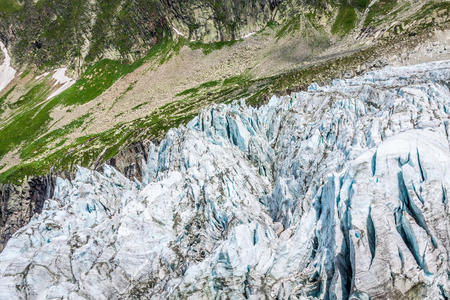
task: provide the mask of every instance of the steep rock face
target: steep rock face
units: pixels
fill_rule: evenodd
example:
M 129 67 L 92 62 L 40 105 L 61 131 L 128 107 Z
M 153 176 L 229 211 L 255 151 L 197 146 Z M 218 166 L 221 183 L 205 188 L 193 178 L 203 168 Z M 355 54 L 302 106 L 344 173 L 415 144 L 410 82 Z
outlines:
M 28 223 L 34 215 L 40 213 L 42 210 L 45 200 L 52 198 L 55 186 L 56 174 L 49 174 L 46 176 L 35 176 L 24 180 L 22 184 L 0 184 L 0 252 L 14 233 Z M 149 142 L 145 142 L 134 143 L 116 155 L 107 163 L 121 172 L 128 178 L 132 180 L 135 178 L 141 181 L 142 177 L 142 167 L 146 161 Z M 63 177 L 69 180 L 75 175 L 68 172 L 62 172 L 57 175 Z M 103 171 L 103 165 L 96 168 L 100 171 Z
M 54 182 L 55 178 L 50 175 L 45 177 L 35 177 L 25 181 L 22 185 L 4 184 L 0 184 L 0 251 L 2 251 L 10 237 L 19 229 L 26 225 L 33 216 L 41 212 L 45 200 L 46 200 L 53 196 Z
M 53 0 L 43 0 L 39 1 L 27 0 L 20 4 L 15 0 L 9 0 L 17 5 L 14 11 L 6 13 L 0 10 L 0 40 L 12 50 L 14 62 L 17 67 L 32 64 L 47 67 L 62 65 L 69 65 L 78 71 L 85 64 L 104 58 L 134 60 L 143 56 L 153 45 L 170 34 L 178 34 L 195 41 L 212 42 L 237 39 L 264 28 L 271 21 L 283 21 L 300 11 L 314 11 L 318 9 L 331 8 L 333 2 L 308 0 L 262 0 L 240 1 L 231 0 L 221 1 L 201 0 L 197 1 L 177 0 L 115 0 L 111 1 Z
M 143 169 L 143 163 L 144 165 L 148 158 L 148 153 L 149 141 L 139 142 L 133 143 L 128 147 L 120 152 L 113 158 L 106 163 L 113 167 L 117 170 L 123 174 L 128 178 L 132 180 L 135 178 L 140 181 L 142 180 Z M 104 166 L 102 165 L 98 170 L 102 170 Z
M 274 0 L 230 1 L 186 1 L 162 0 L 168 10 L 169 19 L 175 29 L 181 34 L 194 40 L 202 40 L 206 42 L 236 39 L 238 39 L 248 34 L 262 29 L 270 21 L 272 21 L 279 16 L 280 8 L 285 8 L 286 3 L 291 1 Z
M 171 130 L 157 149 L 151 143 L 141 182 L 129 180 L 113 168 L 105 166 L 103 174 L 81 168 L 72 182 L 58 178 L 53 199 L 46 201 L 43 212 L 15 234 L 0 255 L 0 299 L 52 297 L 109 299 L 130 298 L 242 298 L 259 297 L 300 299 L 304 297 L 327 299 L 446 298 L 450 287 L 448 278 L 450 159 L 449 118 L 450 92 L 448 86 L 450 75 L 450 60 L 407 67 L 388 68 L 351 79 L 334 81 L 330 86 L 311 85 L 308 91 L 281 98 L 272 98 L 269 104 L 256 109 L 242 105 L 216 106 L 204 111 L 186 127 Z
M 134 0 L 92 1 L 66 0 L 62 1 L 46 0 L 39 1 L 25 0 L 16 12 L 5 16 L 0 13 L 0 39 L 11 48 L 12 56 L 16 65 L 34 64 L 39 66 L 50 67 L 61 65 L 70 65 L 74 67 L 80 67 L 86 62 L 91 62 L 102 58 L 119 59 L 134 59 L 141 56 L 153 46 L 168 28 L 160 13 L 159 1 Z

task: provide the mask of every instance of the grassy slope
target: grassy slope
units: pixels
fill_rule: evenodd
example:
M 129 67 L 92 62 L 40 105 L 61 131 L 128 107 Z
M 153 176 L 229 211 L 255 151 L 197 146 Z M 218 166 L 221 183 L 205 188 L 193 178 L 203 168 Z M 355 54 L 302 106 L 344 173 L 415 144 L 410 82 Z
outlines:
M 1 0 L 0 3 L 0 14 L 9 15 L 17 12 L 21 10 L 22 7 L 21 6 L 17 1 L 13 0 Z
M 355 27 L 357 20 L 357 16 L 354 8 L 350 6 L 341 6 L 339 9 L 335 22 L 332 27 L 331 32 L 334 34 L 344 35 L 348 33 Z
M 293 71 L 277 76 L 255 80 L 244 74 L 220 81 L 212 81 L 204 83 L 195 88 L 184 91 L 178 94 L 177 100 L 161 107 L 151 113 L 147 117 L 128 123 L 117 124 L 114 128 L 98 134 L 78 138 L 69 145 L 64 146 L 65 136 L 88 120 L 90 115 L 85 115 L 60 129 L 52 131 L 47 128 L 51 120 L 49 114 L 52 109 L 58 105 L 68 106 L 84 104 L 99 95 L 125 74 L 132 71 L 146 61 L 153 60 L 161 64 L 177 53 L 182 46 L 187 45 L 195 49 L 200 48 L 206 53 L 230 44 L 226 43 L 207 44 L 191 43 L 181 39 L 176 42 L 171 39 L 165 39 L 150 50 L 146 57 L 132 64 L 123 64 L 115 61 L 103 60 L 88 69 L 77 83 L 65 92 L 49 101 L 41 101 L 48 95 L 44 81 L 33 85 L 18 105 L 18 113 L 0 131 L 0 140 L 8 142 L 0 144 L 0 157 L 12 149 L 20 147 L 20 155 L 24 162 L 0 174 L 0 182 L 18 182 L 26 176 L 43 174 L 53 167 L 55 171 L 69 169 L 76 165 L 91 166 L 105 161 L 117 154 L 120 149 L 134 141 L 146 139 L 159 139 L 171 128 L 185 123 L 197 114 L 199 110 L 207 104 L 229 102 L 235 99 L 246 98 L 249 104 L 258 105 L 271 94 L 284 92 L 290 89 L 299 89 L 314 81 L 322 81 L 338 76 L 342 70 L 354 67 L 386 49 L 384 45 L 379 46 L 307 68 Z M 424 20 L 431 11 L 449 8 L 449 4 L 436 3 L 425 6 L 417 15 Z M 290 20 L 280 26 L 277 34 L 279 38 L 298 28 L 295 21 Z M 363 9 L 365 1 L 354 1 L 362 4 L 361 8 L 355 4 L 355 9 Z M 6 93 L 0 100 L 0 109 L 2 100 L 7 97 Z M 391 40 L 384 43 L 389 46 Z

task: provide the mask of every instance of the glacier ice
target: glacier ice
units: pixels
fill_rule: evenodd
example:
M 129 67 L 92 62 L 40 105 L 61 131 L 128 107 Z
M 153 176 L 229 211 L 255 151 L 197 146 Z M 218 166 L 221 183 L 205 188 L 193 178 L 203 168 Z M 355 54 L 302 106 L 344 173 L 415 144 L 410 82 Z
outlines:
M 43 211 L 11 238 L 0 256 L 0 299 L 120 299 L 124 298 L 253 299 L 375 299 L 420 297 L 434 299 L 449 297 L 449 228 L 450 152 L 449 125 L 450 97 L 450 60 L 412 66 L 383 68 L 352 79 L 336 80 L 326 86 L 311 85 L 308 91 L 271 99 L 268 104 L 257 108 L 247 107 L 245 103 L 213 106 L 203 111 L 185 127 L 170 130 L 159 146 L 150 145 L 148 159 L 144 164 L 142 182 L 129 180 L 113 168 L 106 166 L 102 174 L 79 167 L 73 181 L 58 179 L 53 199 L 46 201 Z

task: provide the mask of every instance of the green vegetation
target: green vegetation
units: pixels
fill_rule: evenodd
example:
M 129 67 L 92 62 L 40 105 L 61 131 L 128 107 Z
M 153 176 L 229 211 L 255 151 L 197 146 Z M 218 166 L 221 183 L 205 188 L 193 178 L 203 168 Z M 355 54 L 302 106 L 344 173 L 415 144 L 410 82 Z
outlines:
M 31 71 L 31 69 L 28 69 L 23 72 L 22 73 L 20 76 L 20 79 L 22 79 L 26 77 Z
M 71 87 L 59 95 L 43 103 L 51 91 L 46 79 L 32 86 L 27 93 L 19 98 L 16 102 L 11 104 L 10 108 L 18 110 L 11 121 L 0 129 L 0 138 L 3 142 L 0 145 L 0 157 L 2 157 L 8 152 L 20 145 L 21 143 L 33 141 L 48 130 L 47 128 L 51 121 L 50 113 L 56 106 L 61 105 L 66 106 L 83 104 L 97 97 L 113 84 L 120 77 L 134 70 L 141 62 L 129 65 L 109 60 L 102 60 L 93 66 L 87 69 L 80 79 Z M 37 152 L 28 150 L 25 152 L 34 154 Z M 28 158 L 30 155 L 24 154 L 21 158 Z M 57 132 L 65 135 L 65 130 Z
M 243 74 L 231 77 L 224 80 L 223 83 L 224 86 L 235 85 L 245 85 L 250 79 L 251 81 L 251 77 L 249 73 L 243 73 Z
M 296 32 L 300 30 L 301 19 L 301 15 L 296 15 L 284 23 L 280 29 L 278 31 L 275 36 L 277 40 L 278 40 L 283 37 Z
M 422 6 L 420 10 L 412 17 L 417 20 L 424 19 L 432 16 L 436 12 L 441 12 L 448 17 L 450 13 L 450 1 L 438 1 L 434 0 L 436 1 L 431 1 Z
M 228 43 L 201 44 L 189 45 L 184 39 L 174 40 L 168 37 L 163 39 L 157 44 L 142 58 L 131 64 L 107 59 L 102 60 L 87 68 L 76 83 L 59 95 L 47 100 L 46 99 L 50 93 L 49 75 L 38 81 L 33 80 L 27 83 L 28 91 L 15 102 L 10 105 L 10 109 L 16 109 L 11 119 L 0 128 L 0 140 L 5 141 L 0 144 L 0 158 L 10 151 L 24 145 L 20 152 L 20 157 L 23 161 L 41 156 L 48 150 L 55 148 L 55 143 L 59 147 L 65 143 L 64 137 L 75 129 L 82 126 L 87 116 L 74 121 L 62 128 L 46 133 L 52 121 L 51 113 L 55 107 L 81 105 L 93 100 L 114 84 L 118 79 L 133 71 L 145 62 L 151 62 L 160 65 L 167 61 L 185 45 L 203 49 L 204 53 L 208 53 L 214 49 L 219 49 Z M 206 82 L 197 89 L 208 89 L 220 84 L 220 82 Z M 1 99 L 2 103 L 14 89 L 10 89 Z M 133 82 L 123 94 L 127 93 L 135 86 Z M 147 103 L 143 103 L 132 109 L 136 110 Z M 82 161 L 89 161 L 87 158 Z
M 116 81 L 121 77 L 135 70 L 142 62 L 139 61 L 133 64 L 126 64 L 111 60 L 106 59 L 100 61 L 86 70 L 78 81 L 68 89 L 56 97 L 58 103 L 68 106 L 71 105 L 78 105 L 86 103 L 97 97 L 107 89 Z
M 48 146 L 59 139 L 63 142 L 55 145 L 55 147 L 61 146 L 65 141 L 66 139 L 60 139 L 62 137 L 72 132 L 76 129 L 81 127 L 86 119 L 91 115 L 88 113 L 75 120 L 59 129 L 54 130 L 46 134 L 27 146 L 21 151 L 20 156 L 21 159 L 27 159 L 35 157 L 44 152 L 48 150 Z
M 146 105 L 150 103 L 151 102 L 147 101 L 145 102 L 144 102 L 132 108 L 132 112 L 133 111 L 137 110 Z
M 364 22 L 364 26 L 366 27 L 370 25 L 377 25 L 382 22 L 382 21 L 397 5 L 397 0 L 378 0 L 375 4 L 370 7 L 368 14 Z
M 23 8 L 22 7 L 16 0 L 1 0 L 0 3 L 0 14 L 9 15 L 19 11 Z
M 47 85 L 45 81 L 44 81 L 32 86 L 32 87 L 26 94 L 19 97 L 17 101 L 9 105 L 10 109 L 15 109 L 20 107 L 24 109 L 25 109 L 29 108 L 38 103 L 38 101 L 42 99 L 46 96 L 47 96 L 50 89 Z
M 230 46 L 234 45 L 237 41 L 238 40 L 234 40 L 230 41 L 223 41 L 211 43 L 191 42 L 188 44 L 190 48 L 194 50 L 199 49 L 201 49 L 205 55 L 206 55 L 216 50 L 219 50 L 226 46 Z
M 131 83 L 124 92 L 122 92 L 120 96 L 116 98 L 112 104 L 109 109 L 110 111 L 125 95 L 126 94 L 133 89 L 137 82 L 138 81 L 135 81 Z M 98 106 L 100 104 L 99 102 Z
M 30 82 L 30 89 L 15 102 L 10 105 L 10 109 L 16 109 L 16 112 L 11 120 L 0 129 L 0 158 L 23 143 L 29 143 L 35 140 L 47 131 L 48 126 L 52 120 L 50 116 L 52 110 L 57 106 L 68 106 L 84 104 L 99 96 L 115 82 L 121 77 L 133 71 L 146 61 L 157 60 L 161 63 L 166 60 L 172 48 L 174 42 L 165 39 L 151 50 L 144 58 L 139 60 L 132 64 L 128 64 L 110 60 L 102 60 L 87 69 L 76 83 L 59 95 L 49 100 L 45 100 L 50 93 L 50 86 L 47 81 L 49 76 L 36 82 Z M 21 152 L 21 158 L 26 159 L 33 155 L 40 153 L 51 140 L 46 134 L 46 138 L 37 140 L 37 144 L 33 143 L 23 152 Z M 56 131 L 49 137 L 67 134 L 68 127 L 62 130 Z M 13 89 L 12 89 L 1 98 L 3 102 Z M 83 119 L 71 125 L 82 126 L 78 123 Z
M 351 0 L 349 1 L 351 6 L 359 10 L 363 10 L 367 8 L 370 3 L 370 0 Z
M 4 95 L 0 97 L 0 114 L 2 111 L 2 106 L 5 101 L 8 97 L 14 90 L 16 87 L 16 86 L 15 84 L 12 88 L 7 91 Z
M 97 97 L 110 87 L 120 78 L 127 74 L 132 72 L 139 67 L 145 62 L 156 61 L 162 64 L 172 57 L 177 45 L 176 42 L 169 38 L 165 38 L 149 50 L 146 56 L 130 64 L 113 60 L 107 59 L 102 60 L 87 68 L 78 81 L 68 89 L 56 97 L 55 101 L 62 105 L 68 106 L 73 105 L 80 105 L 88 102 Z M 135 85 L 128 87 L 127 92 Z
M 348 33 L 355 27 L 357 20 L 357 16 L 354 8 L 350 6 L 341 6 L 339 9 L 338 14 L 334 23 L 332 27 L 331 32 L 334 34 L 338 34 L 342 36 Z
M 278 25 L 278 23 L 272 20 L 268 22 L 267 23 L 264 29 L 260 30 L 262 31 L 266 28 L 275 29 Z
M 217 86 L 220 82 L 221 81 L 208 81 L 210 82 L 206 82 L 197 87 L 189 89 L 186 90 L 181 92 L 176 95 L 178 98 L 178 96 L 193 95 L 198 94 L 198 93 L 200 90 L 209 88 Z
M 50 119 L 49 117 L 50 109 L 53 108 L 52 103 L 43 106 L 42 108 L 38 106 L 18 113 L 10 122 L 0 129 L 0 139 L 3 143 L 0 143 L 0 157 L 3 157 L 8 152 L 20 145 L 22 142 L 31 141 L 37 136 L 45 131 L 47 125 Z M 42 86 L 38 85 L 36 89 L 34 89 L 25 95 L 23 101 L 28 101 L 28 103 L 23 103 L 23 105 L 30 106 L 38 99 L 34 98 L 36 92 L 40 95 L 46 95 Z

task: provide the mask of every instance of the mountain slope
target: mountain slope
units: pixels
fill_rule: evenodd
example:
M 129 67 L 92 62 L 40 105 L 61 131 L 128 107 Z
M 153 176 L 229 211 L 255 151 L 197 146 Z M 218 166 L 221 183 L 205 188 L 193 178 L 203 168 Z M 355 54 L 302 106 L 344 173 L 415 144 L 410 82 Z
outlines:
M 189 40 L 181 35 L 163 35 L 145 56 L 131 63 L 107 59 L 102 59 L 91 65 L 83 64 L 84 71 L 75 84 L 57 97 L 49 98 L 61 85 L 54 78 L 55 70 L 44 74 L 31 66 L 26 67 L 2 93 L 0 138 L 7 141 L 0 148 L 1 181 L 18 183 L 28 176 L 46 174 L 50 169 L 67 170 L 78 164 L 95 167 L 111 158 L 132 142 L 147 139 L 160 139 L 168 129 L 192 118 L 200 108 L 209 103 L 225 102 L 237 98 L 247 98 L 249 103 L 269 97 L 274 93 L 283 93 L 287 90 L 304 88 L 313 81 L 321 81 L 376 65 L 375 60 L 409 51 L 428 38 L 431 29 L 448 28 L 449 2 L 420 2 L 413 6 L 407 1 L 386 7 L 382 2 L 375 2 L 365 9 L 354 3 L 357 18 L 354 29 L 349 32 L 339 18 L 342 4 L 338 10 L 331 10 L 337 6 L 302 2 L 289 6 L 292 10 L 275 9 L 285 21 L 278 25 L 271 23 L 262 31 L 239 41 L 225 41 L 208 44 Z M 182 23 L 177 30 L 183 35 Z M 39 60 L 30 55 L 39 66 Z M 392 11 L 387 14 L 383 8 Z M 297 13 L 302 7 L 306 10 Z
M 405 67 L 389 67 L 351 79 L 334 81 L 328 86 L 311 85 L 306 91 L 279 98 L 274 96 L 267 105 L 256 108 L 236 104 L 215 106 L 203 111 L 185 127 L 171 130 L 157 149 L 151 144 L 143 171 L 142 182 L 129 180 L 112 168 L 106 166 L 103 174 L 79 168 L 73 181 L 57 179 L 54 199 L 46 201 L 44 211 L 14 236 L 0 255 L 0 292 L 3 298 L 25 297 L 126 298 L 243 298 L 258 297 L 299 299 L 303 297 L 326 299 L 446 298 L 449 285 L 447 274 L 448 267 L 449 235 L 450 144 L 448 123 L 450 60 Z

